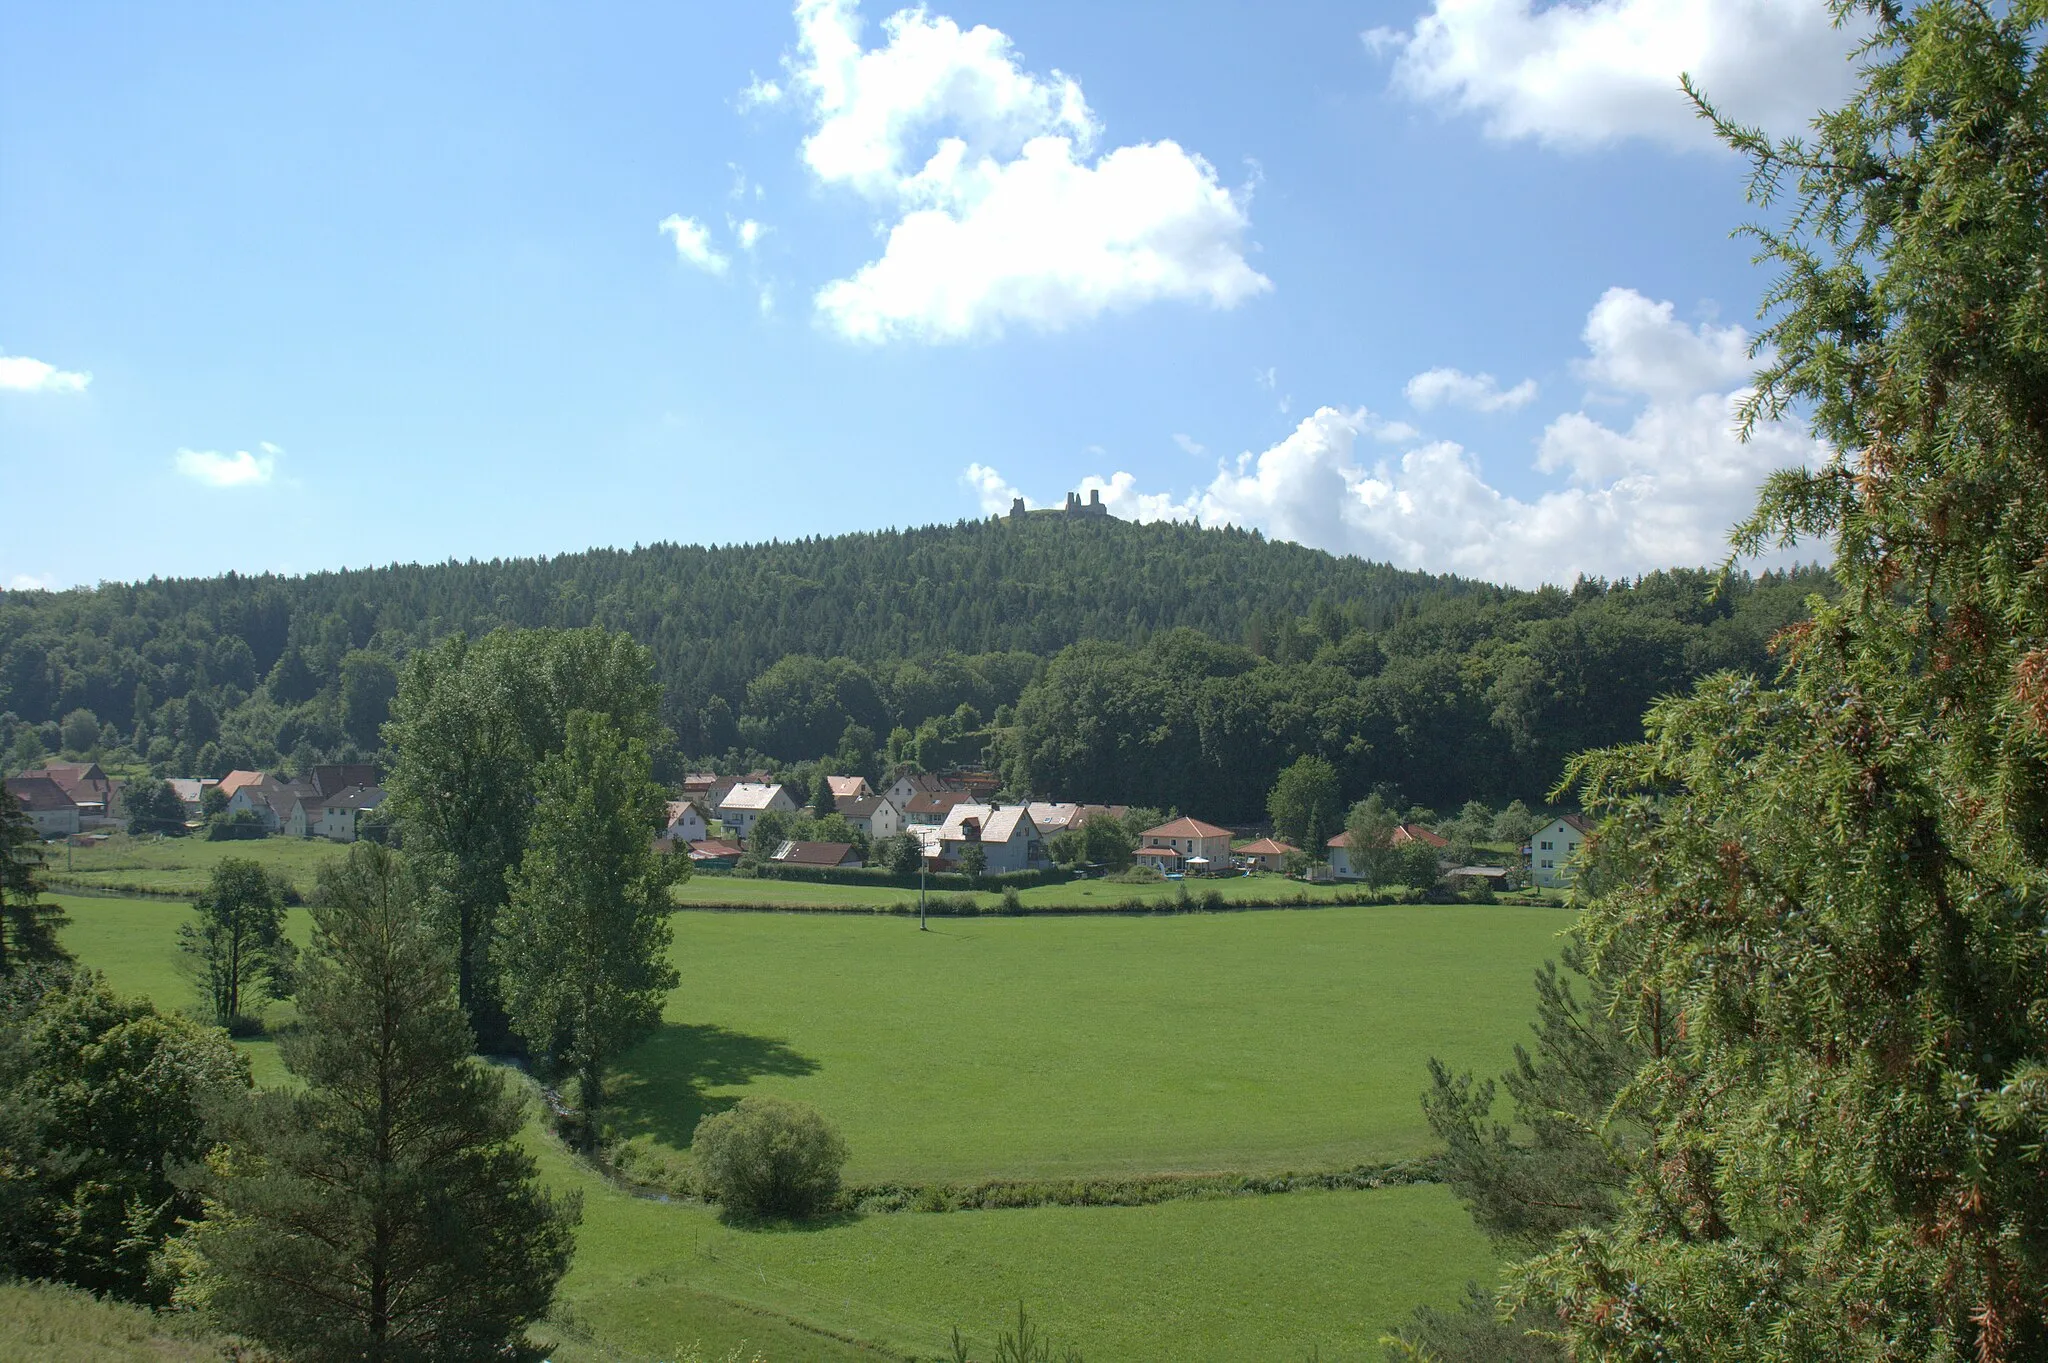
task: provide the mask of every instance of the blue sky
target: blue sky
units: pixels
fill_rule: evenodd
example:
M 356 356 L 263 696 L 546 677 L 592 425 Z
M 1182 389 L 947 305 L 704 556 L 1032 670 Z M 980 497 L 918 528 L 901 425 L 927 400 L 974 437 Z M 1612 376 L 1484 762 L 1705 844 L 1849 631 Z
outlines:
M 1691 121 L 1674 84 L 1691 69 L 1740 113 L 1792 131 L 1851 78 L 1819 0 L 1445 0 L 1273 6 L 952 2 L 917 11 L 808 0 L 786 6 L 10 6 L 0 53 L 0 305 L 0 587 L 542 553 L 661 540 L 731 542 L 940 521 L 1095 486 L 1120 514 L 1229 520 L 1337 551 L 1523 583 L 1710 560 L 1761 471 L 1816 455 L 1792 429 L 1738 447 L 1728 433 L 1761 276 L 1729 231 L 1745 218 L 1742 167 Z

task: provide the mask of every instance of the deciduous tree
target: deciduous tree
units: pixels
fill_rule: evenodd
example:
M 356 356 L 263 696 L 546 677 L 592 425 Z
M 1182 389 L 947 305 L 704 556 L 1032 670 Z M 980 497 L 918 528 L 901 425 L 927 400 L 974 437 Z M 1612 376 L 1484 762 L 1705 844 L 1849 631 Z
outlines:
M 293 988 L 296 950 L 285 933 L 283 885 L 258 862 L 244 858 L 223 858 L 211 872 L 207 891 L 191 905 L 197 920 L 180 925 L 178 937 L 186 968 L 200 985 L 217 1025 L 234 1028 L 244 1021 L 244 1005 L 260 995 L 275 999 L 288 998 Z
M 651 840 L 665 812 L 665 795 L 653 781 L 647 747 L 597 712 L 571 711 L 563 750 L 543 761 L 536 774 L 537 795 L 528 847 L 512 881 L 511 898 L 498 926 L 497 961 L 511 1024 L 530 1047 L 563 1066 L 577 1081 L 580 1141 L 586 1150 L 596 1146 L 604 1104 L 606 1072 L 618 1055 L 658 1025 L 663 1000 L 679 979 L 666 954 L 671 940 L 669 887 L 677 871 L 674 859 L 654 855 Z
M 1305 754 L 1283 770 L 1268 797 L 1267 810 L 1277 838 L 1297 846 L 1313 859 L 1320 858 L 1330 837 L 1340 830 L 1341 795 L 1336 770 L 1320 757 Z

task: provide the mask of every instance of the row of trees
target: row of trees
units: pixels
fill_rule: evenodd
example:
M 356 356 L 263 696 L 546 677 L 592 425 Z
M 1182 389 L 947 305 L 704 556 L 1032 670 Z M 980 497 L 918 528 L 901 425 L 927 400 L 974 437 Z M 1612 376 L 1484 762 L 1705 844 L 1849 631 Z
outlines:
M 1816 122 L 1813 140 L 1776 143 L 1700 108 L 1753 166 L 1758 200 L 1792 191 L 1790 223 L 1758 234 L 1779 267 L 1751 418 L 1800 407 L 1833 452 L 1821 467 L 1775 474 L 1736 541 L 1749 550 L 1804 536 L 1830 539 L 1842 595 L 1788 635 L 1780 684 L 1724 672 L 1652 708 L 1645 737 L 1574 761 L 1568 783 L 1603 820 L 1591 847 L 1601 893 L 1588 901 L 1567 964 L 1575 975 L 1541 974 L 1536 1042 L 1501 1080 L 1517 1120 L 1496 1124 L 1493 1087 L 1434 1068 L 1426 1110 L 1473 1216 L 1513 1258 L 1498 1303 L 1476 1292 L 1464 1311 L 1423 1313 L 1391 1344 L 1397 1354 L 1456 1363 L 1500 1358 L 1785 1363 L 1840 1359 L 2007 1363 L 2048 1357 L 2048 576 L 2048 319 L 2040 304 L 2048 219 L 2038 187 L 2048 176 L 2048 8 L 2038 4 L 1836 4 L 1872 27 L 1860 92 Z

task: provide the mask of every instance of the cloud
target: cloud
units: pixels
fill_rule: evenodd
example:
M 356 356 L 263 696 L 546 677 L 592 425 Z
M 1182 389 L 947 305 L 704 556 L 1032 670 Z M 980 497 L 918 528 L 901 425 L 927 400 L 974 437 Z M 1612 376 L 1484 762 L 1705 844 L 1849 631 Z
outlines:
M 743 88 L 738 97 L 738 106 L 742 111 L 756 107 L 778 104 L 784 96 L 785 92 L 782 86 L 772 79 L 765 80 L 751 73 L 749 84 Z
M 730 261 L 710 244 L 708 228 L 693 218 L 672 214 L 659 224 L 659 231 L 673 237 L 677 254 L 680 259 L 713 275 L 725 275 Z
M 728 226 L 741 250 L 751 252 L 759 242 L 771 229 L 767 226 L 751 218 L 737 221 L 728 218 Z
M 57 590 L 54 576 L 43 574 L 31 574 L 23 573 L 13 575 L 7 585 L 7 589 L 13 591 L 24 591 L 28 590 L 49 591 Z
M 1014 499 L 1022 495 L 1015 487 L 1006 482 L 995 469 L 974 462 L 963 472 L 962 481 L 976 493 L 982 511 L 986 514 L 1005 514 L 1011 509 Z M 1027 508 L 1036 504 L 1026 500 Z
M 273 480 L 277 457 L 284 452 L 279 447 L 268 442 L 259 442 L 260 456 L 244 450 L 229 454 L 216 451 L 200 451 L 184 448 L 177 450 L 174 462 L 178 472 L 210 487 L 221 488 L 265 485 Z
M 1207 448 L 1185 433 L 1175 433 L 1172 438 L 1177 445 L 1187 454 L 1200 456 L 1208 454 Z
M 1712 564 L 1726 557 L 1726 530 L 1750 509 L 1758 483 L 1775 468 L 1818 462 L 1822 447 L 1791 424 L 1762 427 L 1746 445 L 1735 437 L 1736 415 L 1747 373 L 1733 358 L 1749 341 L 1739 328 L 1687 325 L 1670 308 L 1627 289 L 1611 289 L 1588 313 L 1580 373 L 1637 409 L 1625 424 L 1610 425 L 1581 411 L 1559 414 L 1539 440 L 1536 467 L 1555 483 L 1529 499 L 1510 495 L 1488 481 L 1476 456 L 1454 442 L 1414 445 L 1393 460 L 1374 455 L 1367 441 L 1398 430 L 1365 410 L 1322 406 L 1275 446 L 1222 463 L 1209 485 L 1184 495 L 1141 491 L 1129 472 L 1087 479 L 1116 515 L 1138 520 L 1177 519 L 1258 527 L 1274 537 L 1418 568 L 1526 586 L 1570 582 L 1580 573 L 1618 577 L 1675 565 Z M 995 470 L 979 469 L 986 481 L 1002 482 Z
M 1681 74 L 1687 72 L 1728 115 L 1784 132 L 1803 130 L 1819 109 L 1836 104 L 1853 87 L 1854 71 L 1846 59 L 1869 26 L 1862 19 L 1838 31 L 1824 0 L 1565 0 L 1540 7 L 1535 0 L 1435 0 L 1409 31 L 1377 29 L 1363 35 L 1371 51 L 1395 54 L 1392 87 L 1419 102 L 1482 117 L 1487 134 L 1505 140 L 1528 138 L 1554 145 L 1582 148 L 1637 136 L 1683 150 L 1717 145 L 1678 87 Z
M 72 393 L 83 392 L 91 381 L 91 373 L 59 370 L 51 364 L 29 357 L 0 354 L 0 391 Z
M 1405 392 L 1410 403 L 1421 411 L 1447 404 L 1487 412 L 1519 409 L 1535 399 L 1539 391 L 1536 382 L 1530 378 L 1503 392 L 1491 374 L 1469 375 L 1455 368 L 1435 368 L 1416 375 L 1407 382 Z
M 881 256 L 819 290 L 814 301 L 822 320 L 851 339 L 949 341 L 999 335 L 1011 323 L 1052 331 L 1118 309 L 1171 298 L 1231 308 L 1272 286 L 1244 260 L 1248 194 L 1224 188 L 1210 162 L 1165 139 L 1096 153 L 1101 130 L 1076 81 L 1057 71 L 1043 77 L 1024 69 L 1008 36 L 985 25 L 969 29 L 919 8 L 901 11 L 884 21 L 882 46 L 864 48 L 854 0 L 798 0 L 798 48 L 787 61 L 791 96 L 804 104 L 813 125 L 802 146 L 803 159 L 822 183 L 849 188 L 881 207 L 892 219 Z

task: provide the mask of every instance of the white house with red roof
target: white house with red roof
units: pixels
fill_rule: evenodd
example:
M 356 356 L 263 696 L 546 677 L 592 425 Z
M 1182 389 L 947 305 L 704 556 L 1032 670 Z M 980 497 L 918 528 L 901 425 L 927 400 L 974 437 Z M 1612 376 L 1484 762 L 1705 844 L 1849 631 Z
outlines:
M 1568 814 L 1555 819 L 1532 836 L 1529 848 L 1531 879 L 1536 885 L 1555 888 L 1572 884 L 1576 872 L 1571 862 L 1591 831 L 1591 822 L 1577 815 Z
M 1231 834 L 1228 830 L 1191 817 L 1182 817 L 1145 831 L 1141 836 L 1141 852 L 1145 849 L 1162 849 L 1176 854 L 1183 863 L 1221 867 L 1229 863 Z

